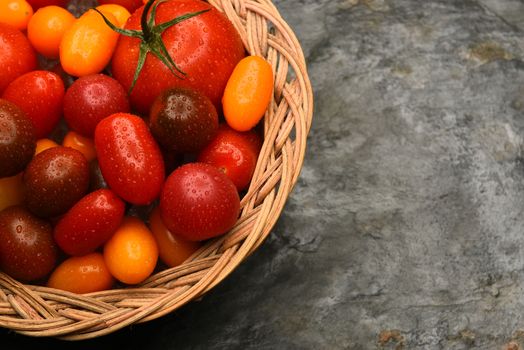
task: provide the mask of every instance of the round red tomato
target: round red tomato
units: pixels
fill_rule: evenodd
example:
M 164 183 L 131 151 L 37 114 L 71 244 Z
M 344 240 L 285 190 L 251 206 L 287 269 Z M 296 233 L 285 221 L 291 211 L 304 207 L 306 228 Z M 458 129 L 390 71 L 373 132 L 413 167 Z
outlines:
M 95 128 L 99 121 L 112 114 L 119 112 L 129 112 L 129 104 L 126 91 L 115 79 L 103 74 L 95 74 L 81 77 L 74 82 L 67 90 L 64 98 L 63 109 L 65 121 L 71 129 L 87 137 L 93 137 Z
M 177 169 L 167 178 L 160 197 L 160 207 L 162 220 L 167 228 L 174 234 L 191 241 L 199 241 L 218 236 L 228 231 L 235 223 L 239 214 L 240 202 L 238 193 L 235 186 L 230 179 L 216 168 L 210 165 L 201 163 L 189 163 Z
M 3 94 L 3 98 L 12 102 L 19 106 L 31 120 L 35 129 L 35 134 L 38 139 L 42 138 L 49 134 L 57 125 L 62 114 L 62 107 L 65 90 L 62 79 L 56 74 L 48 71 L 37 70 L 26 73 L 16 79 L 8 85 Z
M 209 11 L 190 18 L 170 27 L 163 32 L 162 39 L 168 52 L 175 63 L 187 75 L 183 79 L 173 74 L 166 65 L 150 53 L 146 57 L 145 63 L 130 97 L 131 104 L 140 114 L 147 114 L 151 105 L 156 97 L 164 90 L 171 87 L 187 87 L 199 90 L 209 98 L 218 107 L 228 79 L 237 63 L 244 57 L 244 48 L 240 37 L 232 24 L 226 17 L 210 4 L 199 0 L 170 0 L 162 3 L 158 6 L 155 19 L 157 24 L 166 22 L 176 17 L 190 13 L 208 9 Z M 119 41 L 112 60 L 112 71 L 115 78 L 127 89 L 131 87 L 138 62 L 140 39 L 122 36 Z M 126 29 L 141 30 L 140 24 L 143 8 L 139 8 L 129 19 L 126 25 Z
M 1 69 L 0 80 L 0 95 L 11 82 L 21 75 L 32 70 L 36 69 L 37 63 L 35 52 L 25 35 L 17 29 L 6 24 L 0 23 L 0 65 Z
M 198 157 L 198 161 L 212 165 L 216 167 L 231 179 L 239 191 L 245 189 L 249 185 L 255 169 L 261 144 L 260 138 L 253 130 L 246 132 L 239 132 L 230 128 L 230 127 L 222 123 L 216 136 L 200 153 Z

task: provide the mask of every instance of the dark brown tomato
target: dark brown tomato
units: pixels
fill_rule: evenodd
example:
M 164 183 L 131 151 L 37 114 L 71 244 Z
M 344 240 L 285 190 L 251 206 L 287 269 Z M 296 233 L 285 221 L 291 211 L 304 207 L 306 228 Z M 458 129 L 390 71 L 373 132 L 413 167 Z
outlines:
M 27 282 L 42 279 L 51 272 L 57 261 L 57 248 L 52 237 L 52 225 L 46 221 L 36 217 L 21 206 L 12 206 L 0 212 L 0 269 L 16 279 Z
M 20 108 L 11 102 L 0 98 L 0 178 L 13 176 L 25 169 L 25 168 L 32 158 L 36 148 L 36 138 L 34 132 L 33 126 L 31 121 Z
M 26 187 L 26 202 L 27 206 L 31 211 L 39 216 L 46 217 L 53 217 L 64 213 L 83 197 L 88 190 L 89 182 L 89 173 L 88 164 L 82 153 L 74 149 L 66 147 L 53 147 L 42 152 L 35 156 L 28 166 L 24 174 L 24 183 Z
M 156 99 L 151 108 L 149 123 L 151 131 L 157 141 L 168 150 L 183 153 L 196 153 L 206 146 L 215 137 L 218 127 L 218 116 L 215 107 L 207 97 L 195 90 L 183 88 L 175 88 L 166 90 Z

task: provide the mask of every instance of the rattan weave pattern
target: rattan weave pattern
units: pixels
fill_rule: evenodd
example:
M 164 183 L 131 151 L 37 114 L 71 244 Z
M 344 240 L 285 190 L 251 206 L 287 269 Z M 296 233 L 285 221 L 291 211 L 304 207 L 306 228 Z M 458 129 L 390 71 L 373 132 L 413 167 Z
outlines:
M 0 327 L 4 327 L 25 335 L 55 337 L 71 340 L 78 340 L 97 337 L 136 323 L 145 322 L 162 316 L 203 295 L 226 277 L 265 240 L 274 226 L 298 178 L 304 159 L 307 135 L 311 126 L 313 111 L 313 94 L 301 46 L 293 32 L 270 0 L 208 0 L 211 4 L 226 14 L 240 33 L 245 47 L 250 54 L 263 56 L 270 62 L 275 74 L 274 96 L 264 118 L 264 142 L 251 185 L 241 202 L 241 216 L 232 230 L 224 236 L 209 242 L 180 266 L 156 273 L 140 285 L 83 295 L 79 295 L 35 285 L 25 285 L 0 272 Z

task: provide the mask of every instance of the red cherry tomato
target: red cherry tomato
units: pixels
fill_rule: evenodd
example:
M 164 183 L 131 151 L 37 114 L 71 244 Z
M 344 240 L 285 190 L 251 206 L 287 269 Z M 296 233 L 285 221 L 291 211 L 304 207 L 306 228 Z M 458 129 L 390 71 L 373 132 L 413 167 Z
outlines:
M 12 102 L 19 106 L 27 115 L 32 122 L 35 129 L 36 138 L 42 138 L 49 134 L 57 125 L 62 114 L 62 106 L 65 89 L 62 79 L 56 74 L 48 71 L 32 71 L 21 76 L 9 84 L 3 94 L 3 98 Z
M 249 184 L 254 172 L 261 144 L 260 138 L 254 131 L 242 132 L 238 132 L 224 124 L 220 126 L 217 136 L 202 151 L 198 157 L 198 161 L 212 165 L 216 167 L 231 179 L 239 191 L 245 189 Z
M 65 94 L 63 105 L 64 118 L 69 128 L 79 133 L 84 136 L 93 137 L 96 126 L 102 119 L 112 114 L 120 112 L 129 112 L 130 109 L 127 94 L 119 82 L 109 76 L 101 74 L 95 74 L 82 77 L 76 80 L 68 89 Z
M 61 249 L 68 254 L 78 256 L 88 254 L 105 243 L 111 236 L 119 226 L 124 216 L 125 206 L 124 202 L 111 191 L 107 189 L 100 189 L 85 196 L 72 207 L 60 220 L 55 227 L 54 232 L 54 236 L 55 240 Z
M 158 246 L 160 259 L 167 265 L 171 267 L 177 266 L 181 264 L 195 252 L 200 246 L 198 242 L 189 241 L 175 235 L 167 229 L 162 220 L 160 215 L 160 211 L 157 206 L 152 212 L 149 218 L 149 226 L 154 236 Z
M 20 206 L 12 206 L 0 212 L 0 269 L 15 278 L 24 281 L 32 281 L 40 279 L 44 277 L 53 269 L 57 259 L 57 249 L 52 237 L 52 229 L 51 224 L 46 221 L 36 217 Z
M 35 52 L 26 36 L 22 32 L 11 26 L 6 24 L 0 23 L 0 65 L 1 69 L 0 80 L 0 95 L 10 83 L 18 77 L 23 74 L 36 69 L 37 65 L 36 53 Z
M 88 293 L 110 289 L 114 283 L 114 279 L 110 273 L 106 265 L 102 254 L 98 253 L 92 253 L 87 255 L 79 257 L 71 257 L 59 265 L 52 273 L 47 283 L 47 286 L 53 288 L 80 294 Z
M 102 120 L 97 126 L 95 132 L 95 146 L 101 171 L 109 186 L 113 191 L 125 200 L 131 203 L 141 205 L 149 204 L 159 195 L 164 179 L 164 166 L 162 154 L 146 124 L 140 117 L 124 113 L 117 113 Z
M 200 241 L 220 235 L 232 228 L 238 218 L 240 203 L 239 196 L 235 186 L 227 176 L 211 165 L 200 163 L 191 163 L 183 166 L 174 171 L 166 180 L 160 199 L 160 207 L 162 219 L 168 229 L 174 234 L 192 241 Z

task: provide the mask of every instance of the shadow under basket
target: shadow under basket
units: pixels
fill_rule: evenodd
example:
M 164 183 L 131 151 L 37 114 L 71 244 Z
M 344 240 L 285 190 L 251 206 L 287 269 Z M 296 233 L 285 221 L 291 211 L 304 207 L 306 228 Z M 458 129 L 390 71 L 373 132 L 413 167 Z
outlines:
M 25 335 L 40 337 L 56 337 L 69 340 L 79 340 L 101 336 L 136 323 L 146 322 L 161 317 L 202 296 L 225 278 L 248 256 L 261 245 L 270 233 L 282 211 L 286 201 L 298 178 L 304 159 L 307 137 L 311 124 L 313 112 L 313 94 L 302 49 L 293 32 L 270 0 L 212 0 L 207 1 L 226 15 L 238 30 L 248 53 L 265 57 L 274 69 L 274 95 L 263 120 L 264 142 L 250 187 L 241 202 L 241 215 L 232 230 L 222 237 L 209 241 L 182 265 L 156 273 L 139 285 L 81 295 L 45 287 L 23 284 L 0 272 L 0 326 Z

